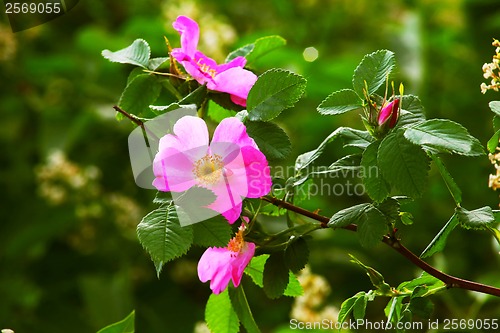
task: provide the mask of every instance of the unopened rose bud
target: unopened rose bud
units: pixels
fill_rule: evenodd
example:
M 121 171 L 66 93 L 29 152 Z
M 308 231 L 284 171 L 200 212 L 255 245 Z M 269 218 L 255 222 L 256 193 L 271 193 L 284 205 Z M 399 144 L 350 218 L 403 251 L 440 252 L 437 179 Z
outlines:
M 398 120 L 399 112 L 399 99 L 396 99 L 391 102 L 382 108 L 379 114 L 378 118 L 378 122 L 379 126 L 382 126 L 388 122 L 388 127 L 390 128 L 394 128 Z

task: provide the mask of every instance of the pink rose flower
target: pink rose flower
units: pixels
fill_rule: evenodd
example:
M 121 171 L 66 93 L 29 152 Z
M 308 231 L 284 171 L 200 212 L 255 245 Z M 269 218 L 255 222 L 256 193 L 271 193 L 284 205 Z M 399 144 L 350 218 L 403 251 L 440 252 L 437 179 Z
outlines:
M 179 16 L 172 26 L 181 34 L 181 48 L 176 48 L 172 50 L 171 55 L 173 57 L 184 66 L 185 70 L 200 84 L 206 84 L 208 89 L 230 94 L 231 99 L 234 103 L 242 106 L 246 106 L 246 102 L 249 91 L 257 79 L 256 75 L 250 71 L 244 69 L 247 60 L 241 56 L 237 57 L 228 63 L 219 65 L 212 59 L 206 56 L 201 52 L 197 50 L 199 38 L 199 28 L 197 23 L 193 20 L 185 16 Z
M 200 259 L 198 266 L 198 274 L 200 281 L 205 282 L 210 281 L 210 287 L 214 294 L 219 294 L 225 290 L 231 279 L 235 287 L 239 287 L 244 270 L 254 255 L 255 251 L 255 244 L 250 242 L 245 242 L 243 238 L 243 232 L 245 227 L 241 226 L 235 237 L 231 240 L 226 248 L 211 247 L 206 250 Z
M 238 119 L 233 117 L 222 120 L 215 130 L 210 145 L 207 124 L 200 117 L 186 116 L 177 121 L 173 128 L 174 134 L 167 134 L 160 139 L 158 152 L 153 162 L 153 170 L 155 177 L 153 184 L 159 191 L 183 192 L 195 186 L 207 189 L 214 193 L 216 197 L 215 201 L 206 207 L 223 215 L 231 224 L 238 219 L 241 213 L 243 197 L 255 198 L 268 194 L 271 188 L 270 170 L 265 155 L 261 152 L 253 139 L 248 136 L 245 125 Z

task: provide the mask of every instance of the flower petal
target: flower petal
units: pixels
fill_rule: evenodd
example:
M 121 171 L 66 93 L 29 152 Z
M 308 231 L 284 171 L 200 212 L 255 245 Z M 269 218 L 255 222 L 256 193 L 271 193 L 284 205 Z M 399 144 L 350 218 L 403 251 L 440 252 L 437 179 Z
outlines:
M 173 24 L 174 29 L 180 33 L 181 37 L 181 47 L 185 54 L 192 58 L 194 58 L 195 53 L 198 45 L 199 37 L 199 27 L 197 23 L 193 20 L 185 16 L 179 16 Z
M 231 276 L 234 286 L 238 287 L 241 281 L 243 273 L 245 269 L 251 260 L 255 253 L 255 244 L 250 242 L 245 242 L 244 247 L 235 259 L 231 263 L 232 268 L 231 272 Z
M 257 76 L 253 73 L 240 67 L 234 67 L 226 70 L 217 74 L 214 79 L 216 87 L 212 90 L 229 93 L 230 95 L 235 96 L 245 101 L 244 106 L 246 106 L 246 101 L 249 92 L 252 87 L 257 80 Z M 211 89 L 210 87 L 207 88 Z
M 216 200 L 211 204 L 207 207 L 218 212 L 226 218 L 231 225 L 237 220 L 241 213 L 242 207 L 242 195 L 238 192 L 239 188 L 236 186 L 231 186 L 228 184 L 222 182 L 211 188 L 216 196 Z
M 232 143 L 241 147 L 248 146 L 258 149 L 257 145 L 253 139 L 249 137 L 246 131 L 246 128 L 242 122 L 238 119 L 234 117 L 230 117 L 222 120 L 215 130 L 212 140 L 211 148 L 215 142 L 224 143 Z
M 184 116 L 176 122 L 173 128 L 173 132 L 177 138 L 177 142 L 175 148 L 179 150 L 185 152 L 189 150 L 194 149 L 201 147 L 208 146 L 209 140 L 208 129 L 205 121 L 200 118 L 192 116 Z M 163 145 L 166 146 L 166 143 Z M 160 143 L 161 146 L 161 140 Z
M 242 68 L 245 66 L 246 62 L 247 61 L 245 57 L 241 56 L 239 56 L 235 58 L 228 63 L 222 64 L 216 67 L 218 73 L 228 70 L 230 68 L 236 67 L 240 67 Z
M 272 183 L 270 175 L 270 171 L 267 160 L 264 154 L 259 150 L 249 146 L 241 147 L 241 150 L 245 165 L 247 185 L 247 194 L 244 196 L 251 198 L 256 198 L 268 194 L 271 189 Z
M 192 170 L 193 166 L 193 163 L 190 157 L 182 152 L 180 152 L 174 148 L 166 148 L 157 153 L 153 162 L 153 172 L 156 178 L 153 180 L 153 184 L 159 191 L 168 191 L 181 192 L 187 190 L 196 184 Z
M 221 248 L 211 247 L 206 250 L 200 259 L 198 266 L 198 276 L 201 282 L 206 282 L 211 279 L 210 287 L 214 293 L 218 294 L 226 288 L 231 278 L 230 263 L 232 259 L 231 255 L 231 251 L 225 248 Z
M 240 202 L 240 203 L 228 210 L 227 210 L 224 212 L 222 214 L 230 224 L 232 224 L 238 219 L 241 214 L 242 208 L 242 202 Z

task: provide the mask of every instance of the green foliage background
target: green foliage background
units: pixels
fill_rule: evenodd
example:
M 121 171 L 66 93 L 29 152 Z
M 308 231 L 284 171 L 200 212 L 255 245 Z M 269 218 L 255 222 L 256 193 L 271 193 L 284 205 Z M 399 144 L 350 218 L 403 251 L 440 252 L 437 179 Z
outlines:
M 175 332 L 192 332 L 196 321 L 202 321 L 209 288 L 198 281 L 195 267 L 203 249 L 193 249 L 185 259 L 166 265 L 159 281 L 152 263 L 136 238 L 135 228 L 144 214 L 153 209 L 154 192 L 136 187 L 130 168 L 126 138 L 133 127 L 126 121 L 116 122 L 112 106 L 117 103 L 131 68 L 106 61 L 100 54 L 103 49 L 119 50 L 138 38 L 145 38 L 152 48 L 152 56 L 166 56 L 165 35 L 176 47 L 179 38 L 170 23 L 181 13 L 199 21 L 202 35 L 210 33 L 213 39 L 200 41 L 205 53 L 221 60 L 232 50 L 265 35 L 278 34 L 285 38 L 289 45 L 260 59 L 254 66 L 259 73 L 276 66 L 291 70 L 309 79 L 305 98 L 278 118 L 291 138 L 293 147 L 289 165 L 298 154 L 313 149 L 339 125 L 362 127 L 359 117 L 353 113 L 335 117 L 320 116 L 314 109 L 332 91 L 351 87 L 351 74 L 363 55 L 384 48 L 395 51 L 398 62 L 398 78 L 405 83 L 405 92 L 419 95 L 430 118 L 449 118 L 465 125 L 484 145 L 493 132 L 487 102 L 500 98 L 493 93 L 481 94 L 482 64 L 492 59 L 492 37 L 500 38 L 500 4 L 495 0 L 398 0 L 394 1 L 348 0 L 310 0 L 180 1 L 82 0 L 73 10 L 56 20 L 12 35 L 4 13 L 0 25 L 0 181 L 0 328 L 11 328 L 18 332 L 90 332 L 123 318 L 135 307 L 137 332 L 165 332 L 167 327 L 175 327 Z M 361 289 L 370 290 L 370 282 L 359 268 L 349 262 L 347 251 L 381 272 L 392 286 L 419 273 L 406 260 L 381 245 L 370 251 L 362 250 L 355 236 L 345 231 L 327 231 L 318 233 L 311 245 L 311 270 L 326 277 L 333 289 L 328 301 L 335 306 Z M 450 237 L 444 255 L 436 255 L 430 262 L 454 275 L 498 285 L 499 255 L 488 233 L 457 230 Z M 413 227 L 401 229 L 404 244 L 419 254 L 453 213 L 453 203 L 436 170 L 432 169 L 430 185 L 422 199 L 408 208 L 416 218 Z M 466 207 L 497 206 L 499 197 L 487 187 L 488 174 L 494 171 L 487 158 L 443 157 L 449 170 L 463 190 L 463 200 Z M 500 301 L 453 289 L 434 299 L 437 304 L 434 318 L 500 318 Z M 292 298 L 270 301 L 248 279 L 244 284 L 256 319 L 265 332 L 286 331 Z M 312 210 L 320 208 L 327 217 L 341 209 L 363 201 L 362 196 L 315 196 L 302 204 Z M 382 320 L 384 304 L 369 305 L 367 319 Z M 337 143 L 319 161 L 326 166 L 341 155 Z M 319 51 L 319 59 L 308 63 L 301 53 L 311 45 Z

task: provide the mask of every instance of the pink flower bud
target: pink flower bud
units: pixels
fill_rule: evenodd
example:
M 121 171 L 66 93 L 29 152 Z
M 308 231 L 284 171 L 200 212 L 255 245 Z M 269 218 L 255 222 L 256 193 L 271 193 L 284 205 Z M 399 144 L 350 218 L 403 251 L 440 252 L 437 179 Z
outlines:
M 378 122 L 379 126 L 381 126 L 385 124 L 389 121 L 388 127 L 390 128 L 394 128 L 397 122 L 399 114 L 399 99 L 395 99 L 382 108 L 379 114 L 378 118 Z

